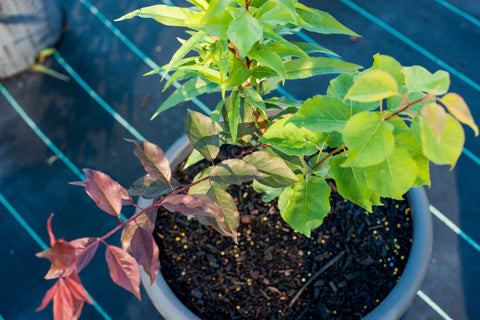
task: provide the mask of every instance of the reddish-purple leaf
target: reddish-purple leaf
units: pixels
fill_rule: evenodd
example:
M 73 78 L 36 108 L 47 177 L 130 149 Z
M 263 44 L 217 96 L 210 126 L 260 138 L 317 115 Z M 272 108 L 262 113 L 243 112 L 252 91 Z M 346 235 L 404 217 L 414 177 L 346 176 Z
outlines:
M 128 141 L 134 143 L 134 153 L 139 159 L 146 171 L 156 178 L 169 184 L 171 177 L 171 170 L 169 162 L 167 158 L 161 148 L 154 144 L 147 141 L 127 140 Z
M 138 264 L 132 256 L 122 249 L 118 247 L 110 245 L 107 245 L 105 255 L 111 278 L 116 284 L 135 295 L 141 301 L 140 290 L 140 269 Z
M 52 230 L 51 223 L 53 218 L 53 214 L 51 214 L 48 219 L 47 222 L 47 229 L 49 237 L 51 247 L 52 246 L 53 246 L 55 242 L 55 238 Z
M 50 248 L 41 252 L 40 252 L 35 255 L 40 258 L 45 258 L 51 261 L 52 264 L 50 269 L 45 277 L 46 279 L 50 279 L 57 278 L 62 275 L 73 270 L 76 261 L 75 250 L 74 246 L 62 239 L 60 239 L 55 241 L 54 245 Z
M 72 320 L 78 320 L 81 314 L 83 308 L 84 302 L 83 300 L 80 300 L 73 297 L 73 312 L 74 314 Z
M 57 281 L 59 282 L 59 286 L 54 295 L 53 300 L 53 312 L 54 320 L 71 320 L 74 314 L 73 305 L 73 299 L 68 287 L 66 285 L 64 280 L 61 278 Z
M 111 215 L 115 216 L 119 216 L 122 206 L 125 201 L 131 201 L 131 198 L 127 190 L 105 173 L 90 169 L 83 169 L 85 176 L 85 181 L 77 182 L 73 182 L 70 184 L 84 186 L 88 195 L 93 199 L 99 208 Z
M 129 189 L 129 193 L 133 196 L 141 196 L 146 199 L 153 199 L 158 198 L 163 195 L 172 192 L 172 187 L 175 188 L 179 186 L 179 182 L 172 178 L 171 179 L 170 184 L 156 178 L 150 174 L 146 174 L 146 175 L 136 180 Z
M 86 267 L 90 262 L 94 256 L 98 247 L 99 242 L 96 238 L 87 237 L 83 238 L 80 238 L 69 242 L 75 247 L 75 254 L 77 258 L 76 269 L 76 273 L 78 273 Z
M 171 212 L 179 212 L 186 216 L 192 215 L 197 216 L 205 216 L 212 217 L 216 219 L 223 219 L 220 206 L 215 202 L 208 195 L 200 194 L 196 194 L 192 195 L 188 194 L 173 194 L 175 195 L 170 195 L 165 198 L 162 203 L 162 206 Z
M 121 237 L 122 247 L 126 252 L 131 252 L 130 245 L 131 247 L 131 242 L 133 235 L 138 227 L 142 227 L 150 233 L 152 233 L 154 229 L 155 225 L 156 215 L 157 209 L 153 207 L 147 210 L 132 221 L 126 224 L 123 229 Z
M 144 271 L 149 275 L 151 281 L 150 285 L 152 285 L 157 275 L 158 271 L 160 267 L 159 254 L 159 250 L 151 233 L 144 229 L 139 226 L 135 231 L 132 238 L 131 242 L 131 246 L 132 254 L 135 259 L 139 264 L 143 266 Z
M 37 312 L 42 310 L 45 309 L 53 298 L 59 286 L 59 281 L 56 281 L 54 285 L 47 291 L 43 299 L 42 300 L 41 304 L 36 310 Z
M 88 302 L 89 304 L 93 304 L 93 302 L 85 290 L 78 275 L 74 273 L 65 279 L 65 282 L 69 289 L 72 295 L 75 299 Z

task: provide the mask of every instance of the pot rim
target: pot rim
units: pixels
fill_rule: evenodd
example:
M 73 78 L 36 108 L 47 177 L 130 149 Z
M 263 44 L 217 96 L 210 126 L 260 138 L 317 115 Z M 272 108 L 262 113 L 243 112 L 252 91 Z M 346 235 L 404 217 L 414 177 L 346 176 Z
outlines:
M 429 210 L 429 204 L 424 187 L 410 189 L 407 196 L 413 215 L 413 241 L 408 260 L 400 279 L 385 299 L 362 319 L 369 320 L 382 320 L 399 319 L 413 301 L 422 282 L 427 269 L 432 247 L 433 237 L 432 219 Z M 149 287 L 150 277 L 141 269 L 141 277 L 142 283 L 155 307 L 165 319 L 180 320 L 200 320 L 200 318 L 187 308 L 176 296 L 167 284 L 160 270 L 153 284 Z M 176 167 L 188 156 L 192 149 L 187 136 L 183 135 L 165 153 L 170 162 L 172 167 Z M 137 204 L 141 208 L 147 207 L 154 201 L 140 197 Z

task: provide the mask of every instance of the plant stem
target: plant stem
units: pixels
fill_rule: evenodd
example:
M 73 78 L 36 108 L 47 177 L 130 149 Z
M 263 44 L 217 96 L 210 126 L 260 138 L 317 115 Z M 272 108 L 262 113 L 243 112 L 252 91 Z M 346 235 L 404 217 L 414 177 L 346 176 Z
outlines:
M 336 148 L 336 149 L 332 151 L 324 157 L 321 161 L 316 163 L 311 169 L 314 170 L 319 166 L 323 164 L 328 158 L 334 155 L 340 151 L 341 150 L 345 148 L 345 145 L 343 145 Z
M 403 108 L 401 108 L 392 114 L 384 118 L 384 120 L 389 120 L 401 113 L 407 111 L 407 109 L 416 104 L 427 100 L 431 97 L 431 95 L 430 93 L 421 98 L 412 102 L 407 103 Z M 403 101 L 402 102 L 403 104 Z

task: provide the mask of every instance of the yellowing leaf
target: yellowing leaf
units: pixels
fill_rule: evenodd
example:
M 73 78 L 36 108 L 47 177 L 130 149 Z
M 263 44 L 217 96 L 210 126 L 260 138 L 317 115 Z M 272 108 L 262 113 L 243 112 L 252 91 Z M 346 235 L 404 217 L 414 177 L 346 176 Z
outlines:
M 435 103 L 430 103 L 425 105 L 422 109 L 421 113 L 430 129 L 437 133 L 439 138 L 440 138 L 445 127 L 446 123 L 446 113 L 444 109 L 439 105 Z
M 397 95 L 398 89 L 398 84 L 394 77 L 387 72 L 382 70 L 376 69 L 361 74 L 356 80 L 345 96 L 343 100 L 349 99 L 353 101 L 366 102 L 372 102 L 381 100 L 393 96 Z
M 440 102 L 445 105 L 450 113 L 459 121 L 470 126 L 474 131 L 476 136 L 480 135 L 479 134 L 479 130 L 476 124 L 466 103 L 462 97 L 455 93 L 449 93 L 441 98 Z

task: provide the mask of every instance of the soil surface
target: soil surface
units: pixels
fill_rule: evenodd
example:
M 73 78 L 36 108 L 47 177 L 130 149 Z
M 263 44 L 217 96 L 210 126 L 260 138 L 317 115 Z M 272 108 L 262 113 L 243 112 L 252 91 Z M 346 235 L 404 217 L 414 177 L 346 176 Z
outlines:
M 373 213 L 368 212 L 333 192 L 330 198 L 332 209 L 321 226 L 312 232 L 310 239 L 292 230 L 281 218 L 275 201 L 265 204 L 249 184 L 240 186 L 233 186 L 228 189 L 237 203 L 241 218 L 238 246 L 229 238 L 223 237 L 211 228 L 177 214 L 159 210 L 156 229 L 154 233 L 160 249 L 161 271 L 172 289 L 183 302 L 203 319 L 358 319 L 364 316 L 383 300 L 397 282 L 405 266 L 412 241 L 412 234 L 410 209 L 406 201 L 383 200 L 384 206 L 374 208 Z M 183 183 L 190 179 L 206 165 L 201 163 L 200 166 L 176 172 L 176 177 Z

